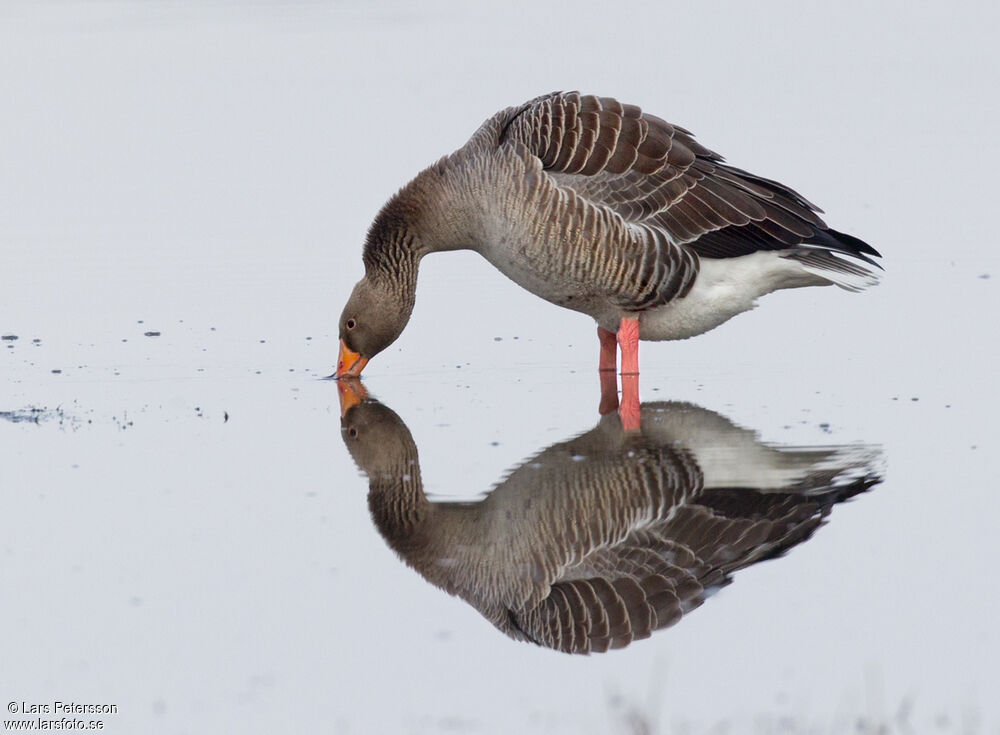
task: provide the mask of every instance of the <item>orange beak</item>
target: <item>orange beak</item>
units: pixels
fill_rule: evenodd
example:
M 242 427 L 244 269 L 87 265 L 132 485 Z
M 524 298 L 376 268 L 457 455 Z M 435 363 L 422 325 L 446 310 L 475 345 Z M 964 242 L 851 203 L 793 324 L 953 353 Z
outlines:
M 346 378 L 338 381 L 337 386 L 341 412 L 341 418 L 343 419 L 350 408 L 360 403 L 367 398 L 367 393 L 359 379 L 353 378 Z
M 346 377 L 357 377 L 368 362 L 368 358 L 361 357 L 358 353 L 354 352 L 347 347 L 343 339 L 341 339 L 337 366 L 335 377 L 339 379 Z

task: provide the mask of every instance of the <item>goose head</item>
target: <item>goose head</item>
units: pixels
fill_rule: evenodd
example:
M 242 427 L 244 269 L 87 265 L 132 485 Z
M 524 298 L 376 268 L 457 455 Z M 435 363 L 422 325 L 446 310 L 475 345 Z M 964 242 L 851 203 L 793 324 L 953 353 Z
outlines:
M 359 380 L 345 380 L 338 384 L 341 407 L 341 431 L 342 439 L 357 467 L 372 481 L 396 481 L 414 470 L 417 454 L 417 449 L 409 429 L 395 412 L 368 395 Z
M 381 352 L 394 342 L 402 332 L 409 320 L 414 301 L 399 291 L 388 278 L 374 278 L 367 274 L 355 286 L 341 314 L 339 325 L 340 344 L 336 374 L 336 378 L 357 377 L 371 358 Z

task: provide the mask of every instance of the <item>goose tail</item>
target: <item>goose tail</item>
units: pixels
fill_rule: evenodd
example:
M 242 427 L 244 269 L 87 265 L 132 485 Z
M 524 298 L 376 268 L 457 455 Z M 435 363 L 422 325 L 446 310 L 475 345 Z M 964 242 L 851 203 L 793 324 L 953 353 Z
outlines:
M 782 256 L 798 262 L 804 270 L 850 292 L 857 292 L 878 284 L 882 267 L 872 257 L 881 257 L 880 253 L 860 239 L 831 229 L 825 230 L 816 229 L 815 236 Z

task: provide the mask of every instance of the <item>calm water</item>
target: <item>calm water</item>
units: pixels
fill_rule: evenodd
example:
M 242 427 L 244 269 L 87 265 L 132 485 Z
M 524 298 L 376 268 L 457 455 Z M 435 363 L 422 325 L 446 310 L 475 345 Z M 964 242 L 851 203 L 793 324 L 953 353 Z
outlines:
M 994 6 L 883 11 L 838 5 L 803 17 L 795 4 L 622 8 L 635 22 L 608 23 L 598 3 L 542 11 L 523 5 L 473 11 L 456 4 L 366 6 L 304 2 L 240 4 L 9 3 L 0 8 L 0 372 L 0 696 L 18 706 L 58 701 L 118 705 L 104 720 L 107 733 L 312 732 L 628 733 L 779 732 L 1000 732 L 996 572 L 997 361 L 1000 266 L 991 219 L 1000 112 Z M 459 145 L 493 111 L 549 90 L 570 87 L 617 96 L 685 126 L 735 164 L 784 181 L 824 207 L 831 225 L 863 237 L 885 253 L 884 284 L 859 296 L 828 289 L 768 296 L 759 308 L 696 340 L 642 346 L 643 435 L 624 438 L 598 410 L 597 341 L 588 319 L 538 302 L 470 253 L 439 255 L 423 263 L 415 315 L 400 341 L 364 371 L 368 399 L 344 417 L 332 371 L 340 306 L 360 272 L 360 239 L 382 201 L 418 170 Z M 650 592 L 649 636 L 607 653 L 566 655 L 580 628 L 536 620 L 500 631 L 489 613 L 548 580 L 549 548 L 563 565 L 593 545 L 594 507 L 619 513 L 611 556 L 563 583 L 609 574 L 639 553 L 673 581 Z M 451 524 L 416 545 L 372 501 L 372 467 L 402 484 L 395 459 L 419 457 L 420 497 Z M 378 442 L 350 445 L 360 414 L 375 411 Z M 698 531 L 700 557 L 681 559 L 675 546 Z M 661 530 L 640 540 L 630 523 L 641 516 Z M 714 517 L 712 530 L 684 519 Z M 564 510 L 547 523 L 546 502 Z

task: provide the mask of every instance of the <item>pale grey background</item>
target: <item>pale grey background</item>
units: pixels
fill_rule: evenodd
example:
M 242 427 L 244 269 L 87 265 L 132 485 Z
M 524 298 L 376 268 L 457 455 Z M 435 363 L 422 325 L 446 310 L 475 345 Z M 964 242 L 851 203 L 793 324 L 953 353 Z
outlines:
M 633 708 L 662 732 L 767 731 L 786 718 L 820 732 L 852 732 L 859 716 L 897 731 L 998 732 L 997 471 L 998 261 L 994 223 L 1000 103 L 994 3 L 588 3 L 469 5 L 463 3 L 7 2 L 0 7 L 0 332 L 20 337 L 0 344 L 0 411 L 57 406 L 42 423 L 0 423 L 0 700 L 116 702 L 107 732 L 627 732 Z M 387 196 L 423 167 L 459 145 L 492 112 L 550 90 L 574 89 L 621 98 L 689 128 L 734 164 L 787 183 L 824 207 L 831 225 L 867 239 L 887 256 L 885 283 L 862 296 L 826 289 L 770 295 L 757 310 L 693 341 L 642 346 L 642 399 L 689 399 L 784 443 L 881 442 L 889 460 L 886 484 L 834 512 L 831 524 L 786 558 L 752 568 L 677 627 L 618 653 L 581 659 L 511 642 L 464 604 L 431 587 L 397 560 L 370 524 L 362 480 L 341 444 L 335 385 L 314 379 L 333 370 L 338 312 L 360 270 L 360 244 L 368 223 Z M 476 497 L 524 457 L 597 422 L 596 341 L 590 321 L 525 294 L 473 254 L 457 253 L 426 260 L 413 319 L 401 340 L 366 369 L 366 385 L 406 420 L 420 448 L 426 485 L 441 496 Z

